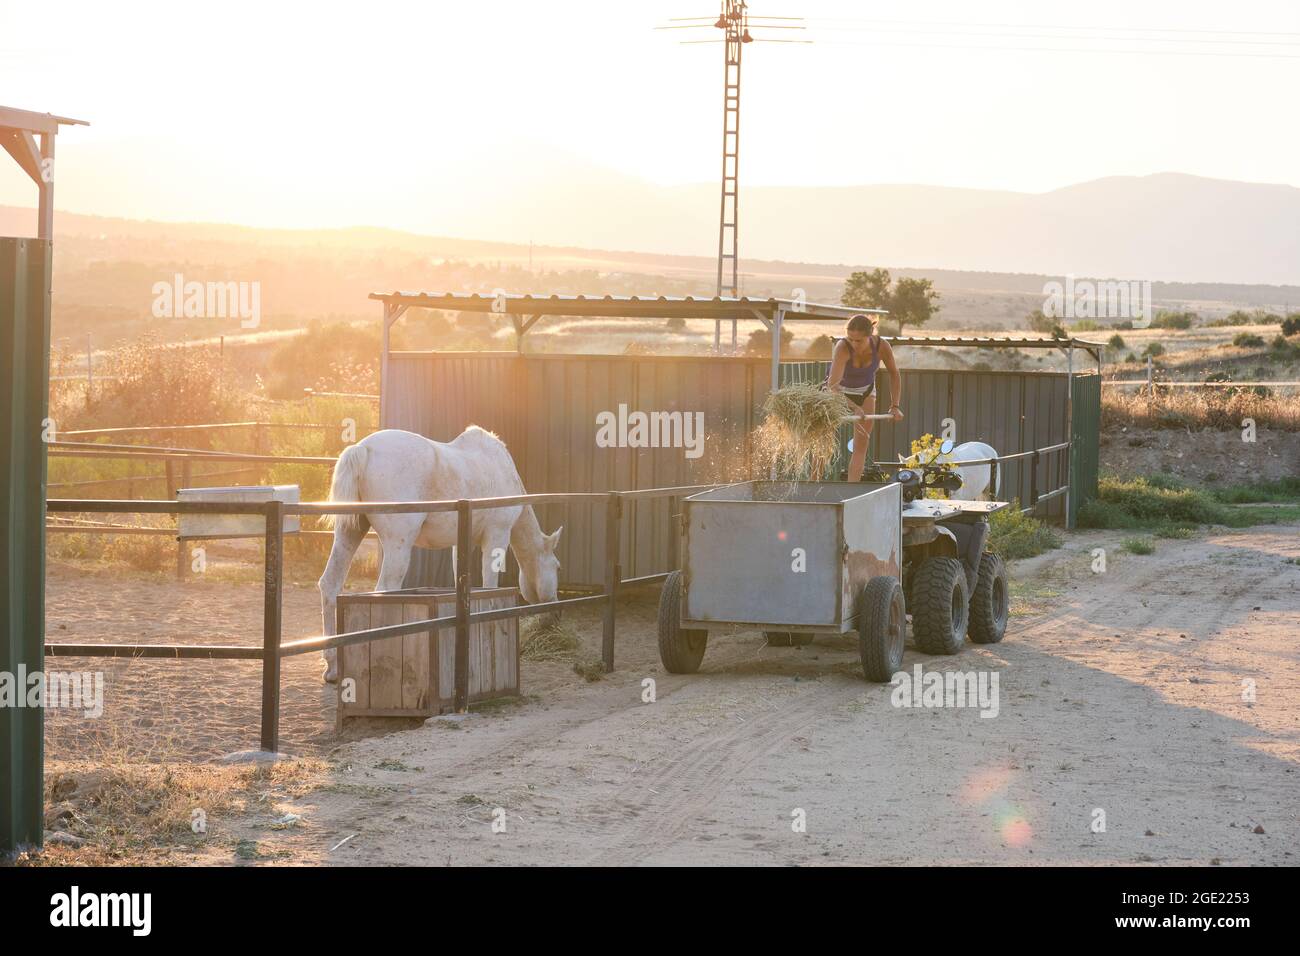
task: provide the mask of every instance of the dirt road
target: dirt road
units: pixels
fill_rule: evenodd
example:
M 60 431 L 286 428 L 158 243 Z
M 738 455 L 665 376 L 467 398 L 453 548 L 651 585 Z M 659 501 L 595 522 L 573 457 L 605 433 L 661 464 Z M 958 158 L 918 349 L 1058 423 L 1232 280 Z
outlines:
M 699 676 L 667 676 L 657 662 L 650 597 L 620 615 L 617 674 L 587 685 L 560 663 L 525 667 L 528 697 L 517 705 L 342 745 L 336 784 L 275 811 L 303 814 L 303 826 L 278 838 L 279 848 L 339 864 L 534 864 L 1153 863 L 1292 864 L 1300 847 L 1300 669 L 1300 565 L 1300 530 L 1293 526 L 1205 534 L 1189 541 L 1160 541 L 1153 556 L 1129 555 L 1110 532 L 1071 534 L 1066 548 L 1016 567 L 1017 595 L 1007 641 L 942 659 L 907 651 L 905 669 L 985 671 L 999 676 L 998 716 L 982 717 L 978 709 L 894 707 L 891 688 L 862 682 L 852 641 L 820 642 L 803 650 L 767 648 L 753 631 L 714 635 Z M 594 653 L 598 620 L 575 619 Z M 1097 546 L 1108 551 L 1104 575 L 1090 569 Z M 655 681 L 655 702 L 643 702 L 645 678 Z

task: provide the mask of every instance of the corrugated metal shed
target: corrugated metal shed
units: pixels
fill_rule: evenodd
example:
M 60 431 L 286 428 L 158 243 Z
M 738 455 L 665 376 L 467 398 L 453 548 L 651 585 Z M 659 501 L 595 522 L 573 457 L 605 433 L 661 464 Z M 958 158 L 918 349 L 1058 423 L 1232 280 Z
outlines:
M 524 356 L 514 353 L 397 352 L 390 356 L 390 385 L 382 426 L 407 429 L 440 441 L 450 441 L 471 423 L 492 430 L 507 442 L 529 492 L 622 490 L 697 484 L 747 476 L 750 459 L 749 434 L 756 425 L 765 385 L 765 358 L 604 356 Z M 634 410 L 703 412 L 706 440 L 701 458 L 687 458 L 682 448 L 597 447 L 597 413 L 619 411 L 620 404 Z M 592 585 L 603 582 L 604 505 L 575 504 L 543 507 L 538 517 L 547 531 L 564 524 L 559 554 L 566 583 Z M 622 534 L 624 575 L 632 577 L 675 567 L 675 538 L 669 525 L 677 499 L 662 499 L 629 505 Z M 450 581 L 448 558 L 417 551 L 406 583 L 411 587 Z
M 759 422 L 768 384 L 767 357 L 688 356 L 524 355 L 513 353 L 398 352 L 391 355 L 383 426 L 407 429 L 440 441 L 449 441 L 471 423 L 496 431 L 510 447 L 529 492 L 602 491 L 681 485 L 752 477 L 749 434 Z M 925 432 L 939 434 L 944 418 L 954 418 L 959 440 L 984 439 L 1004 454 L 1065 442 L 1068 377 L 1062 373 L 904 370 L 906 421 L 876 423 L 874 458 L 889 461 L 910 450 L 910 439 Z M 707 439 L 702 457 L 691 460 L 678 448 L 600 448 L 595 442 L 598 412 L 617 412 L 621 403 L 630 410 L 703 412 Z M 565 524 L 560 553 L 563 580 L 572 586 L 603 584 L 604 507 L 548 506 L 539 517 L 547 530 Z M 675 568 L 675 500 L 637 503 L 624 520 L 622 565 L 628 578 Z M 417 553 L 406 585 L 421 586 L 449 582 L 445 557 Z M 781 381 L 824 381 L 829 362 L 797 362 L 782 364 Z M 1029 489 L 1028 461 L 1007 467 L 1002 476 L 1002 495 L 1023 498 Z M 1043 461 L 1037 486 L 1040 493 L 1063 484 L 1068 466 L 1064 453 Z M 1062 519 L 1065 503 L 1058 498 L 1043 504 L 1040 514 Z M 881 376 L 883 400 L 888 401 L 888 378 Z

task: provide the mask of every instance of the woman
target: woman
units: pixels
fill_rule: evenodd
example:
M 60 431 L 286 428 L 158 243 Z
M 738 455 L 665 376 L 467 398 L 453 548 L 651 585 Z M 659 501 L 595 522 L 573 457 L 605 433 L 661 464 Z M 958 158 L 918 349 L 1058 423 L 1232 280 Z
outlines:
M 875 413 L 875 380 L 878 367 L 883 362 L 890 374 L 890 395 L 896 401 L 888 410 L 895 422 L 904 418 L 897 400 L 901 395 L 901 377 L 890 345 L 876 333 L 876 320 L 862 313 L 848 319 L 845 337 L 836 342 L 827 384 L 831 391 L 841 392 L 867 415 Z M 848 480 L 854 483 L 862 478 L 873 423 L 870 419 L 855 422 L 853 449 L 848 472 Z

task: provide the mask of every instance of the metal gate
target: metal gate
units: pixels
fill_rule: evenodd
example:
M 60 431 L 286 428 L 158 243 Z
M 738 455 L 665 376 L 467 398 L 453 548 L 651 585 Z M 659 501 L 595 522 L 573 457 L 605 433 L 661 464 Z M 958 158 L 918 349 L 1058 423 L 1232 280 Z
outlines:
M 1068 527 L 1075 527 L 1079 507 L 1098 495 L 1099 463 L 1099 437 L 1101 410 L 1101 375 L 1073 376 L 1071 393 L 1072 403 L 1070 474 L 1070 488 L 1068 512 Z
M 0 670 L 15 682 L 16 706 L 0 706 L 0 852 L 40 844 L 43 836 L 43 710 L 38 706 L 26 706 L 27 681 L 18 678 L 43 672 L 46 460 L 43 438 L 48 410 L 49 321 L 52 245 L 48 239 L 0 238 L 0 544 Z

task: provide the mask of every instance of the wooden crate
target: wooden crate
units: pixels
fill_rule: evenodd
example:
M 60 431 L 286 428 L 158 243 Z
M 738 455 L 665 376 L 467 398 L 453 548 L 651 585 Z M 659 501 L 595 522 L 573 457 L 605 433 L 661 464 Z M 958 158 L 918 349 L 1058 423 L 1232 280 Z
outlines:
M 450 711 L 453 707 L 455 660 L 455 628 L 451 626 L 339 648 L 339 688 L 349 679 L 355 680 L 355 702 L 339 701 L 337 727 L 348 717 L 375 716 L 426 717 Z M 336 613 L 338 634 L 455 614 L 455 590 L 445 588 L 418 588 L 384 592 L 347 593 L 338 595 Z M 518 618 L 470 625 L 469 702 L 516 695 L 520 693 Z M 517 588 L 474 589 L 471 602 L 472 613 L 517 605 Z

